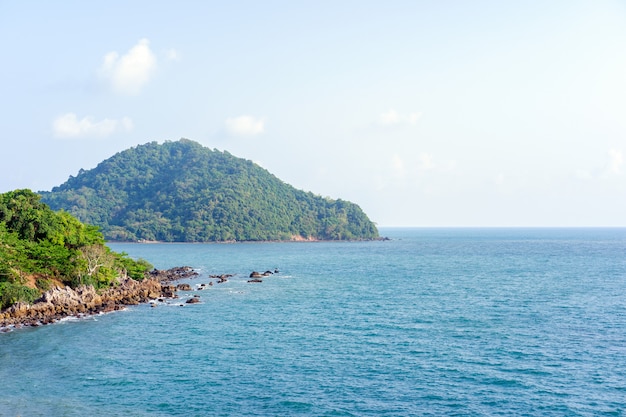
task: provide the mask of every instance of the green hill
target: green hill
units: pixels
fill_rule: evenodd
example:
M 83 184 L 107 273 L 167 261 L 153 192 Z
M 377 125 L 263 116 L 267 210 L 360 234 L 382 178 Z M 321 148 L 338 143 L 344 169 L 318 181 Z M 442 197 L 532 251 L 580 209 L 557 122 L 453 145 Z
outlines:
M 306 239 L 334 240 L 353 239 L 373 239 L 378 237 L 377 228 L 357 205 L 343 200 L 333 200 L 295 189 L 252 162 L 215 150 L 211 150 L 193 141 L 182 139 L 175 142 L 152 142 L 123 151 L 102 162 L 94 169 L 81 172 L 50 192 L 41 192 L 42 200 L 54 209 L 64 209 L 85 223 L 97 225 L 107 239 L 129 241 L 141 240 L 202 242 L 213 241 L 252 241 Z

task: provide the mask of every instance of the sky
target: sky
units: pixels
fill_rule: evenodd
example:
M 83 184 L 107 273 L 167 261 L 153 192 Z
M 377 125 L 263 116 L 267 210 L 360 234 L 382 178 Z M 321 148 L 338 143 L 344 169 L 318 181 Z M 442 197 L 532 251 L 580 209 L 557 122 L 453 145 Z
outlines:
M 0 192 L 23 188 L 44 192 L 119 152 L 142 143 L 186 138 L 255 162 L 295 188 L 357 203 L 378 226 L 458 227 L 626 227 L 626 2 L 606 0 L 451 1 L 396 0 L 376 1 L 103 1 L 0 1 Z

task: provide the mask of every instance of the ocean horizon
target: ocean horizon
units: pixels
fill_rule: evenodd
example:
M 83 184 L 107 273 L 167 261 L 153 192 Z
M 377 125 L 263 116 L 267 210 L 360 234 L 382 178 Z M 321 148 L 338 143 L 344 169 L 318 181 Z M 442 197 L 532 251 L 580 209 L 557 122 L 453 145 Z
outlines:
M 141 243 L 109 243 L 110 248 L 147 260 L 160 269 L 189 265 L 199 271 L 199 277 L 185 280 L 193 290 L 179 292 L 180 300 L 135 306 L 117 312 L 0 334 L 0 378 L 5 382 L 0 402 L 0 416 L 274 416 L 543 415 L 572 416 L 623 415 L 626 410 L 626 247 L 626 228 L 463 227 L 459 228 L 381 227 L 379 233 L 390 241 L 237 243 L 233 244 Z M 259 283 L 248 283 L 250 271 L 279 270 Z M 218 284 L 210 275 L 234 274 L 227 282 Z M 187 306 L 184 299 L 198 295 L 202 303 Z

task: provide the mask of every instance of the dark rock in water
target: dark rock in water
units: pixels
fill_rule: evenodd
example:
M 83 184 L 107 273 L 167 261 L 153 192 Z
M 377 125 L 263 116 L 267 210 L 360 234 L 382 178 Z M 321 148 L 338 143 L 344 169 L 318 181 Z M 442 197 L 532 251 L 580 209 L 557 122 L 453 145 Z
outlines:
M 199 297 L 192 297 L 186 301 L 187 304 L 191 304 L 200 303 L 200 301 Z
M 257 271 L 250 272 L 249 278 L 257 278 L 266 277 L 272 275 L 273 273 L 274 272 L 268 270 L 262 273 Z
M 220 278 L 220 277 L 224 278 L 228 278 L 234 276 L 233 274 L 220 274 L 218 275 L 210 275 L 210 278 Z
M 210 278 L 214 278 L 218 280 L 217 282 L 218 284 L 221 283 L 227 282 L 228 278 L 235 276 L 232 274 L 222 274 L 220 275 L 210 275 Z M 208 284 L 211 285 L 212 285 L 212 283 Z
M 192 278 L 199 275 L 192 267 L 188 266 L 173 268 L 166 270 L 159 270 L 155 269 L 149 273 L 150 276 L 164 283 L 179 280 L 185 278 Z
M 176 286 L 167 284 L 163 285 L 162 283 L 161 287 L 161 291 L 162 297 L 169 298 L 175 298 L 177 289 L 176 290 Z
M 186 283 L 181 283 L 176 286 L 177 290 L 186 291 L 191 291 L 191 289 L 192 289 L 190 285 Z
M 260 283 L 264 282 L 260 279 L 258 278 L 254 278 L 247 281 L 249 283 Z

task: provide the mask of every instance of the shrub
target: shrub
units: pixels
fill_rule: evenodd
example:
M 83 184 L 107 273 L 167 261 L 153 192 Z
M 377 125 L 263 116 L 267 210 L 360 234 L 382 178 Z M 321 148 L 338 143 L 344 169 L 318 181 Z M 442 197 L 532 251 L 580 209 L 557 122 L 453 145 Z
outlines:
M 24 302 L 31 303 L 39 296 L 40 292 L 36 289 L 31 288 L 17 283 L 3 282 L 0 285 L 0 309 L 4 309 L 18 302 Z

